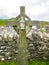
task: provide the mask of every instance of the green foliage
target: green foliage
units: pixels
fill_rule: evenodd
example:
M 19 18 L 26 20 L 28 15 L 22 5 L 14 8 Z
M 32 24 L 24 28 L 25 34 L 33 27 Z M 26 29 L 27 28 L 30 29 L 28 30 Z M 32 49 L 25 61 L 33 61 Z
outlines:
M 49 22 L 44 21 L 40 21 L 40 26 L 42 27 L 48 25 L 49 25 Z
M 49 61 L 30 61 L 29 60 L 28 65 L 49 65 Z
M 0 65 L 17 65 L 17 61 L 0 61 Z
M 1 25 L 5 26 L 5 24 L 7 21 L 12 22 L 12 21 L 16 21 L 16 18 L 12 18 L 8 19 L 0 19 L 0 26 L 3 26 Z M 49 22 L 48 21 L 33 21 L 33 24 L 31 25 L 36 25 L 40 22 L 40 26 L 44 26 L 49 24 Z
M 5 20 L 0 20 L 0 26 L 3 26 L 1 25 L 5 26 Z
M 6 22 L 9 21 L 7 22 L 15 21 L 16 18 L 11 18 L 9 19 L 0 19 L 0 26 L 6 26 Z
M 42 33 L 46 32 L 46 30 L 47 29 L 43 28 L 41 30 Z
M 28 65 L 49 65 L 49 61 L 30 61 L 29 60 Z M 0 61 L 0 65 L 18 65 L 17 62 L 18 61 Z

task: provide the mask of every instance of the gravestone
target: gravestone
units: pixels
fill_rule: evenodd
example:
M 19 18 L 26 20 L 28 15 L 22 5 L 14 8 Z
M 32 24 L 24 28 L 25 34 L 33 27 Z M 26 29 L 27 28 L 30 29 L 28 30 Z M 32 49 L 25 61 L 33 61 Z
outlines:
M 23 6 L 21 7 L 20 8 L 20 18 L 23 18 L 23 20 L 20 20 L 19 25 L 19 42 L 18 46 L 19 50 L 18 57 L 18 65 L 27 65 L 27 49 L 26 36 L 26 27 L 25 22 L 26 24 L 25 19 L 25 7 Z

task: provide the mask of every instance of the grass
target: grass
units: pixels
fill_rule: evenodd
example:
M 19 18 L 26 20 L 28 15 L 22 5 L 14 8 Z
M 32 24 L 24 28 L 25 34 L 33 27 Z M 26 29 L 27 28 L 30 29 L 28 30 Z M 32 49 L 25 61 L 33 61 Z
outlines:
M 15 21 L 17 19 L 15 18 L 11 18 L 9 19 L 0 19 L 0 26 L 3 26 L 1 25 L 5 26 L 5 24 L 7 21 L 12 22 L 10 21 Z M 43 26 L 48 25 L 49 23 L 49 21 L 39 21 L 41 23 L 38 25 Z M 37 21 L 34 21 L 35 26 L 37 22 Z
M 5 20 L 0 20 L 0 26 L 3 26 L 1 25 L 5 26 Z
M 49 65 L 49 61 L 30 61 L 29 60 L 28 65 Z
M 49 61 L 30 61 L 29 60 L 28 65 L 49 65 Z M 0 61 L 0 65 L 18 65 L 17 62 L 18 61 Z
M 0 65 L 17 65 L 17 61 L 0 61 Z

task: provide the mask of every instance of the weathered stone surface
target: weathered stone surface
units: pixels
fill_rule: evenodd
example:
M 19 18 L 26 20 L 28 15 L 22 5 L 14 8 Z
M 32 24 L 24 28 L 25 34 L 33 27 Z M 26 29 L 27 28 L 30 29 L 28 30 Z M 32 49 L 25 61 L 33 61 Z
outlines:
M 45 33 L 42 33 L 42 35 L 40 34 L 41 32 L 40 33 L 38 32 L 34 33 L 36 32 L 31 32 L 31 35 L 28 36 L 32 36 L 32 40 L 30 37 L 27 37 L 28 47 L 29 52 L 30 56 L 29 54 L 30 58 L 30 59 L 37 60 L 35 59 L 39 60 L 43 60 L 41 59 L 48 60 L 49 58 L 49 37 L 46 36 Z M 42 37 L 41 38 L 41 36 L 42 36 Z
M 17 41 L 18 37 L 16 32 L 12 27 L 8 28 L 10 27 L 4 27 L 2 28 L 1 26 L 0 30 L 0 34 L 1 32 L 0 37 L 0 59 L 1 61 L 10 60 L 16 60 L 17 59 L 16 55 L 17 57 L 18 49 Z

